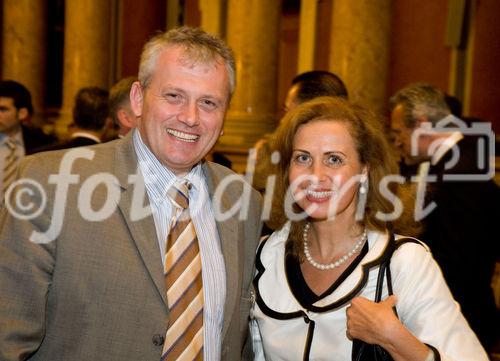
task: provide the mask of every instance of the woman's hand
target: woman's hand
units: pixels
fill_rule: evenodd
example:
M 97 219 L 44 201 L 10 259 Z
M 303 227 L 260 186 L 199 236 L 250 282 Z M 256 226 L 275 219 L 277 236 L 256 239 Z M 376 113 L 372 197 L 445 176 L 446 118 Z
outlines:
M 427 346 L 414 337 L 411 333 L 402 323 L 397 317 L 393 309 L 397 301 L 396 297 L 392 295 L 380 303 L 376 303 L 362 297 L 357 297 L 352 300 L 350 306 L 346 309 L 347 319 L 347 337 L 350 339 L 359 339 L 370 344 L 377 344 L 381 346 L 389 352 L 395 361 L 420 361 L 427 360 L 428 355 L 432 358 L 432 353 Z
M 393 334 L 401 330 L 401 327 L 404 327 L 396 316 L 393 309 L 397 301 L 396 296 L 391 296 L 377 304 L 363 297 L 357 297 L 352 300 L 350 305 L 347 309 L 347 337 L 350 339 L 359 339 L 371 344 L 378 344 L 383 346 L 391 339 Z

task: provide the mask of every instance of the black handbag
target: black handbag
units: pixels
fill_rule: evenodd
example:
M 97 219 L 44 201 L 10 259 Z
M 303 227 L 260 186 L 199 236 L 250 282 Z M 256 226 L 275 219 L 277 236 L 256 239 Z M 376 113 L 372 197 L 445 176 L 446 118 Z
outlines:
M 352 356 L 352 361 L 393 361 L 393 359 L 389 353 L 382 347 L 376 344 L 369 344 L 358 339 L 353 339 Z M 384 280 L 385 275 L 387 278 L 387 286 L 389 295 L 393 294 L 391 277 L 390 266 L 390 260 L 395 247 L 392 247 L 386 259 L 380 266 L 377 281 L 375 297 L 374 301 L 378 303 L 381 299 Z M 393 243 L 395 239 L 391 238 L 390 242 Z M 395 306 L 393 311 L 397 314 Z
M 389 296 L 393 294 L 392 282 L 390 268 L 390 262 L 392 255 L 397 248 L 403 244 L 408 242 L 420 244 L 417 240 L 410 238 L 403 238 L 396 241 L 392 233 L 388 247 L 384 255 L 384 259 L 380 265 L 377 281 L 375 297 L 374 301 L 378 303 L 381 299 L 384 280 L 385 275 L 387 279 L 387 287 Z M 352 355 L 352 361 L 393 361 L 392 357 L 382 346 L 375 344 L 369 344 L 363 341 L 356 339 L 353 340 Z M 435 361 L 440 361 L 441 359 L 440 355 L 436 348 L 428 344 L 424 344 L 433 352 Z M 396 307 L 393 307 L 396 316 L 398 316 Z

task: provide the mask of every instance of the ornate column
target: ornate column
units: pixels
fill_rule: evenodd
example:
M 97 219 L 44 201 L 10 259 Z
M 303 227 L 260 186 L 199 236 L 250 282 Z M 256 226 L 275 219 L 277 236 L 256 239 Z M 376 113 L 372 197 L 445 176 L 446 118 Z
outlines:
M 297 74 L 298 74 L 315 69 L 314 68 L 316 42 L 317 10 L 317 0 L 301 0 L 300 9 L 299 43 L 298 66 Z
M 383 110 L 385 105 L 389 58 L 389 40 L 391 9 L 391 0 L 334 0 L 333 8 L 330 60 L 330 70 L 340 76 L 348 88 L 350 99 L 369 107 L 373 110 L 379 112 Z
M 207 32 L 215 35 L 220 37 L 224 37 L 226 21 L 225 15 L 227 4 L 227 0 L 199 0 L 199 6 L 201 13 L 201 28 Z
M 38 118 L 43 111 L 44 101 L 46 52 L 47 6 L 46 0 L 35 1 L 29 0 L 3 0 L 3 30 L 2 71 L 2 78 L 17 81 L 26 86 L 30 91 L 35 112 L 35 118 Z
M 75 95 L 81 87 L 96 86 L 107 89 L 110 83 L 111 65 L 111 44 L 110 40 L 112 7 L 114 1 L 88 0 L 66 0 L 65 17 L 64 59 L 63 80 L 63 106 L 56 130 L 59 135 L 64 135 L 67 131 L 67 127 L 72 121 L 71 114 Z
M 221 138 L 217 148 L 229 154 L 236 170 L 240 171 L 244 170 L 245 157 L 249 148 L 264 134 L 274 131 L 276 124 L 275 112 L 277 77 L 278 31 L 281 4 L 281 0 L 251 0 L 245 1 L 229 0 L 227 22 L 227 41 L 234 51 L 236 59 L 236 90 L 228 113 L 224 130 L 225 134 Z

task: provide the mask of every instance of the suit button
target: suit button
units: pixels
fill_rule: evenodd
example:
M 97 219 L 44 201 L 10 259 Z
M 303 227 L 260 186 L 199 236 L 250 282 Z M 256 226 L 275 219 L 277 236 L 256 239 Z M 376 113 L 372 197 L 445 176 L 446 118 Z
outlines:
M 155 334 L 154 336 L 153 334 L 152 341 L 153 345 L 158 346 L 164 345 L 163 344 L 165 340 L 164 336 L 163 336 L 160 334 Z

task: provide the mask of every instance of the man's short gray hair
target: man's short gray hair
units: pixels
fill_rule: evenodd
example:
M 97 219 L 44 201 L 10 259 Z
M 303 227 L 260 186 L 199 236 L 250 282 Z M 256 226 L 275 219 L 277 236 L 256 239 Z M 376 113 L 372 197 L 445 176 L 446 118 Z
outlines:
M 440 120 L 450 114 L 450 110 L 445 101 L 444 94 L 437 88 L 431 85 L 422 83 L 414 83 L 398 91 L 395 95 L 390 98 L 389 102 L 391 111 L 397 106 L 401 104 L 403 107 L 403 117 L 405 126 L 409 128 L 415 128 L 417 119 L 423 116 L 427 117 L 428 121 L 434 125 Z
M 223 62 L 228 72 L 230 97 L 235 89 L 235 62 L 232 50 L 220 39 L 207 33 L 200 29 L 183 26 L 157 35 L 150 39 L 144 46 L 141 56 L 138 78 L 141 84 L 146 87 L 149 83 L 159 56 L 164 50 L 170 46 L 179 46 L 183 47 L 187 59 L 196 63 L 209 63 L 214 61 Z

